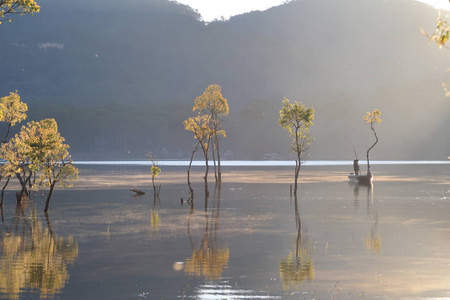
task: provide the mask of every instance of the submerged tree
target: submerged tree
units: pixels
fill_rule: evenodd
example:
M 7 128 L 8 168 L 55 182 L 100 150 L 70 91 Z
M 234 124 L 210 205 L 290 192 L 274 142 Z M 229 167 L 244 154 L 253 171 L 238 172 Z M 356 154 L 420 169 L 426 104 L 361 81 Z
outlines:
M 192 164 L 193 156 L 196 150 L 200 147 L 203 153 L 205 161 L 205 166 L 206 168 L 204 177 L 205 187 L 205 194 L 209 194 L 207 180 L 208 175 L 209 171 L 209 150 L 211 142 L 211 137 L 213 132 L 210 126 L 210 121 L 211 117 L 208 115 L 197 115 L 196 117 L 192 117 L 184 121 L 185 129 L 194 133 L 194 138 L 198 141 L 192 155 L 190 165 L 188 171 L 188 182 L 190 185 L 190 178 L 189 180 L 190 173 L 190 169 Z
M 48 211 L 50 201 L 53 194 L 54 188 L 58 185 L 62 187 L 71 187 L 70 181 L 78 179 L 78 169 L 74 166 L 68 150 L 70 145 L 64 144 L 65 139 L 60 135 L 55 119 L 45 119 L 38 122 L 30 122 L 22 131 L 26 142 L 29 146 L 30 151 L 28 154 L 34 170 L 39 176 L 38 186 L 43 187 L 48 186 L 49 190 L 44 211 Z
M 49 203 L 56 185 L 66 187 L 70 186 L 69 181 L 78 179 L 78 170 L 73 164 L 68 151 L 70 145 L 64 144 L 65 139 L 59 133 L 56 121 L 53 119 L 45 119 L 38 122 L 33 121 L 22 127 L 21 131 L 7 143 L 3 144 L 1 148 L 1 153 L 2 157 L 13 170 L 21 186 L 21 190 L 18 194 L 18 202 L 29 196 L 28 187 L 36 185 L 32 180 L 33 173 L 37 175 L 39 179 L 36 186 L 41 188 L 45 186 L 49 187 L 49 193 L 46 200 L 45 211 L 49 209 Z
M 367 171 L 369 175 L 370 173 L 369 151 L 378 143 L 378 137 L 374 127 L 375 122 L 376 123 L 381 123 L 381 121 L 382 121 L 380 117 L 381 113 L 378 109 L 376 109 L 372 112 L 366 112 L 366 116 L 362 116 L 366 123 L 370 124 L 370 127 L 373 132 L 375 137 L 375 141 L 374 143 L 367 151 L 366 158 L 367 156 Z
M 0 0 L 0 25 L 4 21 L 11 21 L 13 20 L 7 16 L 9 15 L 15 15 L 32 14 L 40 12 L 40 6 L 33 0 Z
M 214 163 L 215 177 L 216 182 L 221 182 L 221 170 L 220 147 L 220 141 L 222 137 L 226 137 L 226 133 L 222 126 L 223 118 L 229 114 L 229 108 L 227 100 L 223 96 L 221 92 L 221 86 L 216 84 L 217 85 L 211 85 L 206 88 L 203 94 L 195 99 L 193 111 L 198 111 L 202 114 L 206 115 L 210 117 L 210 122 L 212 145 L 211 149 Z M 217 158 L 217 169 L 216 166 L 216 156 Z
M 161 169 L 157 166 L 153 156 L 151 153 L 147 155 L 148 159 L 152 162 L 152 165 L 150 170 L 152 178 L 152 184 L 154 191 L 154 197 L 155 199 L 160 196 L 159 195 L 160 187 L 158 189 L 155 185 L 155 178 L 161 173 Z
M 296 101 L 292 104 L 286 97 L 283 101 L 283 106 L 280 113 L 279 125 L 288 131 L 293 138 L 291 150 L 296 155 L 296 159 L 294 193 L 295 195 L 297 192 L 298 182 L 298 178 L 301 166 L 306 160 L 309 154 L 311 139 L 309 129 L 313 124 L 315 110 L 311 107 L 307 109 L 303 104 Z

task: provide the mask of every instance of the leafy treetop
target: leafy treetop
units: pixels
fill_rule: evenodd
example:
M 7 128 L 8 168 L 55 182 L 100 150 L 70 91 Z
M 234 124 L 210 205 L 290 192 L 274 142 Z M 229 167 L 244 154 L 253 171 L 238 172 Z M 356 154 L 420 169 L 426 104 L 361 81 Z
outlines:
M 311 107 L 307 109 L 303 104 L 296 101 L 294 103 L 290 103 L 288 99 L 285 98 L 283 101 L 283 105 L 282 109 L 280 113 L 279 125 L 283 128 L 289 131 L 290 134 L 295 136 L 299 130 L 303 131 L 307 131 L 309 127 L 313 125 L 314 114 L 315 110 Z
M 206 114 L 210 115 L 213 120 L 229 115 L 229 107 L 227 101 L 223 96 L 221 92 L 221 86 L 216 84 L 217 85 L 211 85 L 207 87 L 202 95 L 196 98 L 194 103 L 193 110 L 194 111 L 198 110 Z
M 41 7 L 33 0 L 0 0 L 0 25 L 4 20 L 9 21 L 13 20 L 7 17 L 8 14 L 18 14 L 18 15 L 39 13 Z
M 366 123 L 371 124 L 371 127 L 373 127 L 373 124 L 377 123 L 381 123 L 382 121 L 380 117 L 381 113 L 378 109 L 374 109 L 374 111 L 372 112 L 366 112 L 366 114 L 367 115 L 363 116 L 363 120 L 364 119 Z
M 7 123 L 9 126 L 13 126 L 17 123 L 19 123 L 27 118 L 27 114 L 28 108 L 27 104 L 21 101 L 20 97 L 17 91 L 11 92 L 9 96 L 7 96 L 0 98 L 0 121 Z

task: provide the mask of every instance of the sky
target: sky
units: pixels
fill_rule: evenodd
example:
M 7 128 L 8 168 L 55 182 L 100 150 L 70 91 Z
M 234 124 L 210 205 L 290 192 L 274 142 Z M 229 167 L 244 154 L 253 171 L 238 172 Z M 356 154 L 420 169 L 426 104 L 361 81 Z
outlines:
M 271 7 L 280 5 L 287 0 L 177 0 L 177 2 L 187 5 L 198 10 L 205 22 L 209 22 L 215 19 L 221 19 L 221 17 L 228 19 L 232 16 L 237 15 L 256 10 L 265 10 Z M 440 9 L 450 10 L 450 4 L 448 0 L 418 0 L 418 1 L 427 3 Z
M 221 19 L 222 15 L 225 19 L 229 19 L 232 16 L 241 14 L 252 11 L 259 10 L 265 10 L 271 7 L 280 5 L 287 0 L 175 0 L 178 2 L 183 4 L 188 5 L 192 8 L 197 9 L 200 14 L 205 22 L 209 22 L 215 19 Z

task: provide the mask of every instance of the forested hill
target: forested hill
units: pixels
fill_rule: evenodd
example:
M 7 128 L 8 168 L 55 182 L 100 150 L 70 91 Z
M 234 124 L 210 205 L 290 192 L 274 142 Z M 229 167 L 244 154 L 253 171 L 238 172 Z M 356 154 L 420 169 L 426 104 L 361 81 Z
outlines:
M 445 97 L 440 82 L 450 82 L 450 75 L 444 71 L 450 66 L 450 52 L 428 44 L 420 29 L 431 33 L 435 28 L 436 11 L 412 0 L 313 0 L 298 0 L 261 12 L 254 12 L 234 17 L 227 21 L 205 24 L 197 13 L 187 6 L 165 0 L 98 0 L 94 1 L 40 0 L 41 12 L 33 16 L 16 16 L 14 22 L 0 26 L 0 96 L 16 90 L 30 107 L 30 119 L 55 117 L 75 159 L 128 159 L 145 158 L 144 153 L 151 152 L 160 158 L 187 158 L 192 148 L 193 140 L 190 133 L 184 131 L 182 121 L 192 115 L 193 100 L 210 84 L 220 84 L 229 103 L 231 112 L 226 125 L 228 136 L 223 141 L 223 150 L 234 153 L 234 158 L 261 159 L 265 153 L 279 152 L 284 158 L 289 158 L 289 137 L 276 125 L 283 96 L 316 107 L 316 119 L 312 131 L 315 138 L 311 159 L 351 159 L 354 144 L 362 155 L 373 140 L 372 132 L 362 120 L 364 112 L 377 108 L 381 110 L 383 122 L 378 126 L 380 142 L 373 151 L 373 159 L 445 159 L 450 155 L 449 126 L 450 100 Z

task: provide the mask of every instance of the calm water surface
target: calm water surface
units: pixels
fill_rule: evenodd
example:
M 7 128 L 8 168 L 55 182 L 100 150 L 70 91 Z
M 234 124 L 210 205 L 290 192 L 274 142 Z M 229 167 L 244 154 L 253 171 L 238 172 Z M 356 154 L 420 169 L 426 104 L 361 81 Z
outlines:
M 181 198 L 185 199 L 188 191 L 186 184 L 163 184 L 160 201 L 154 201 L 150 187 L 142 187 L 148 194 L 137 198 L 126 188 L 77 190 L 59 190 L 55 192 L 48 217 L 43 214 L 43 199 L 39 195 L 24 207 L 17 208 L 11 190 L 2 213 L 0 236 L 0 299 L 35 299 L 44 298 L 67 299 L 361 299 L 450 299 L 450 190 L 448 165 L 409 166 L 377 166 L 378 175 L 392 175 L 389 180 L 375 181 L 373 188 L 349 185 L 346 180 L 346 167 L 316 167 L 319 172 L 342 170 L 342 182 L 301 183 L 297 198 L 289 196 L 289 184 L 270 184 L 272 169 L 268 169 L 268 183 L 222 183 L 220 188 L 210 183 L 210 195 L 206 198 L 202 183 L 196 183 L 194 205 L 181 204 Z M 90 166 L 89 172 L 102 173 L 106 170 Z M 124 174 L 133 166 L 118 169 Z

